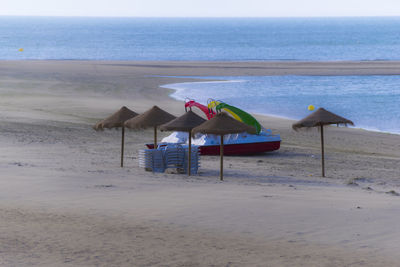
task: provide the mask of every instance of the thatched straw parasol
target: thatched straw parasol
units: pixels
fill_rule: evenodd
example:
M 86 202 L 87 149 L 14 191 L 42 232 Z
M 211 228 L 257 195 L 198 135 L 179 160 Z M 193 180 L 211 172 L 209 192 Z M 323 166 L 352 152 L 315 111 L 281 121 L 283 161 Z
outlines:
M 93 126 L 94 129 L 98 131 L 99 130 L 104 130 L 104 128 L 109 128 L 107 129 L 116 128 L 122 128 L 121 149 L 121 167 L 123 167 L 124 147 L 124 134 L 125 130 L 124 123 L 125 121 L 138 115 L 137 113 L 131 110 L 124 106 L 121 109 L 107 118 L 99 122 Z
M 125 127 L 138 130 L 139 129 L 144 129 L 154 127 L 154 148 L 157 148 L 157 127 L 172 120 L 176 118 L 176 117 L 169 113 L 161 109 L 157 106 L 153 106 L 153 107 L 142 114 L 139 115 L 133 118 L 126 121 L 125 123 Z
M 321 137 L 321 152 L 322 158 L 321 156 L 322 162 L 322 177 L 325 177 L 324 151 L 324 141 L 323 126 L 326 125 L 336 124 L 337 125 L 343 125 L 347 126 L 347 124 L 353 125 L 355 124 L 351 121 L 335 114 L 328 111 L 323 108 L 319 108 L 319 109 L 296 123 L 292 124 L 292 129 L 297 130 L 304 127 L 308 128 L 313 127 L 320 127 Z
M 236 133 L 247 132 L 252 134 L 256 134 L 256 129 L 250 126 L 236 120 L 225 113 L 219 113 L 213 118 L 194 128 L 192 131 L 193 134 L 198 133 L 220 135 L 220 180 L 223 181 L 223 157 L 224 151 L 223 136 L 227 134 L 232 134 Z
M 190 177 L 191 173 L 191 139 L 192 137 L 191 132 L 194 127 L 198 126 L 206 121 L 206 120 L 202 118 L 190 110 L 183 115 L 167 123 L 160 126 L 160 130 L 163 131 L 177 131 L 188 132 L 189 143 L 188 164 L 188 174 Z

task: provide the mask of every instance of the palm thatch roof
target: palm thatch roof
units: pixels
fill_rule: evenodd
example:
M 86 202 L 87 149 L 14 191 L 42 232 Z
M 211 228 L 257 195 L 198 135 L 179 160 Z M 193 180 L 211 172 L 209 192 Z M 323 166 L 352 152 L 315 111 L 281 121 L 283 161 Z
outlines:
M 237 133 L 246 132 L 252 134 L 256 134 L 256 129 L 253 127 L 245 124 L 233 118 L 226 113 L 223 112 L 218 114 L 211 119 L 196 127 L 191 131 L 194 133 L 201 133 L 208 134 L 223 135 Z
M 196 114 L 192 111 L 190 110 L 183 115 L 167 123 L 160 126 L 160 130 L 165 131 L 180 131 L 187 132 L 191 131 L 194 127 L 198 126 L 206 121 L 206 120 Z
M 328 111 L 323 108 L 319 108 L 319 109 L 308 116 L 297 122 L 292 125 L 293 130 L 297 130 L 298 128 L 307 127 L 313 127 L 333 124 L 342 125 L 346 125 L 348 124 L 353 125 L 355 124 L 351 121 L 347 119 Z
M 102 130 L 105 128 L 113 128 L 122 127 L 125 121 L 134 117 L 138 115 L 137 113 L 124 106 L 123 106 L 116 112 L 110 116 L 103 120 L 95 124 L 93 127 L 96 130 Z
M 143 129 L 152 127 L 156 127 L 160 125 L 168 122 L 176 118 L 176 117 L 169 113 L 161 109 L 157 106 L 153 106 L 153 107 L 142 114 L 139 115 L 133 118 L 126 121 L 125 124 L 126 127 L 132 129 Z

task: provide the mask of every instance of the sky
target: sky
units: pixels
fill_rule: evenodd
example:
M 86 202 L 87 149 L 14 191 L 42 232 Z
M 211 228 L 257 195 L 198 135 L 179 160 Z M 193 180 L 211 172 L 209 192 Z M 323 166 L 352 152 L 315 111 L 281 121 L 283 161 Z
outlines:
M 89 16 L 130 17 L 316 17 L 339 16 L 400 16 L 400 0 L 0 0 L 0 15 L 58 16 Z

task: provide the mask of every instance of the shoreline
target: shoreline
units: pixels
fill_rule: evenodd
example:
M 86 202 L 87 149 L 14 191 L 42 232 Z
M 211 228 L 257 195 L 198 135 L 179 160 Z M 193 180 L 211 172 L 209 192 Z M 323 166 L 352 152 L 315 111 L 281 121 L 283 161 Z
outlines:
M 174 93 L 178 91 L 184 91 L 187 89 L 177 89 L 172 87 L 175 85 L 187 84 L 204 83 L 229 83 L 242 82 L 242 80 L 213 80 L 211 79 L 212 77 L 171 77 L 172 78 L 185 79 L 189 78 L 190 79 L 199 79 L 196 81 L 186 82 L 167 84 L 160 85 L 160 87 L 165 88 L 169 90 L 174 90 L 175 92 L 171 93 L 168 95 L 172 98 L 178 101 L 186 101 L 180 97 L 173 97 Z M 348 128 L 355 129 L 363 130 L 367 131 L 387 134 L 400 135 L 400 132 L 393 132 L 380 130 L 365 126 L 366 127 L 360 126 L 361 127 L 353 126 L 347 126 Z M 272 118 L 287 120 L 294 122 L 298 120 L 300 120 L 292 117 L 282 116 L 274 114 L 263 113 L 255 112 L 251 112 L 251 114 L 261 116 L 274 117 Z M 303 75 L 298 75 L 301 76 Z
M 95 90 L 96 94 L 91 93 L 81 95 L 86 99 L 99 95 L 108 97 L 107 102 L 112 103 L 112 107 L 102 100 L 99 101 L 104 107 L 89 105 L 82 110 L 86 115 L 86 121 L 94 123 L 114 110 L 119 106 L 125 105 L 129 106 L 127 99 L 133 99 L 139 113 L 143 111 L 156 102 L 167 104 L 172 114 L 179 114 L 184 110 L 182 105 L 175 105 L 180 102 L 170 96 L 174 89 L 167 89 L 160 86 L 174 83 L 199 82 L 197 78 L 177 78 L 172 76 L 232 76 L 287 75 L 288 73 L 296 75 L 309 75 L 310 70 L 314 75 L 325 73 L 331 75 L 337 75 L 337 70 L 342 68 L 346 70 L 344 75 L 353 75 L 358 72 L 366 75 L 372 71 L 377 75 L 384 72 L 388 75 L 396 75 L 396 71 L 400 73 L 400 61 L 388 65 L 384 62 L 364 63 L 360 62 L 334 63 L 299 63 L 295 62 L 275 63 L 240 63 L 230 62 L 229 64 L 213 62 L 185 62 L 152 62 L 118 61 L 107 62 L 77 61 L 13 61 L 2 69 L 10 69 L 7 73 L 28 80 L 42 75 L 46 76 L 49 71 L 56 77 L 62 75 L 65 70 L 68 75 L 66 82 L 74 82 L 69 80 L 76 76 L 84 82 L 96 79 L 100 81 L 107 80 L 106 85 L 109 84 L 108 80 L 116 78 L 125 80 L 119 90 L 110 95 L 109 90 Z M 282 126 L 291 128 L 291 124 L 294 120 L 285 118 L 255 114 L 263 125 L 263 121 L 279 125 L 276 130 L 283 130 Z M 397 136 L 397 134 L 375 131 L 370 131 L 358 128 L 347 128 L 347 130 L 358 132 L 366 131 L 372 134 L 393 135 Z M 134 85 L 136 80 L 142 84 L 143 89 Z M 89 77 L 85 77 L 84 71 L 90 73 Z M 134 86 L 132 92 L 131 82 Z M 0 72 L 2 65 L 0 60 Z M 100 110 L 102 115 L 97 114 Z M 134 72 L 134 76 L 129 76 Z

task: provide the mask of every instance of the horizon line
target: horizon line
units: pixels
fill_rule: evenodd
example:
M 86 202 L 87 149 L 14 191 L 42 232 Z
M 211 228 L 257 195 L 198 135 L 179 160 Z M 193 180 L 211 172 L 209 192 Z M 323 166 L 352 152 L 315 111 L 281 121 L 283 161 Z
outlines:
M 381 15 L 347 15 L 317 16 L 251 16 L 253 17 L 247 16 L 115 16 L 93 15 L 84 15 L 86 16 L 78 15 L 8 15 L 0 14 L 0 17 L 25 17 L 60 18 L 127 18 L 150 19 L 230 19 L 270 19 L 305 18 L 311 19 L 314 18 L 318 19 L 319 18 L 400 18 L 400 15 L 387 15 L 389 16 Z

